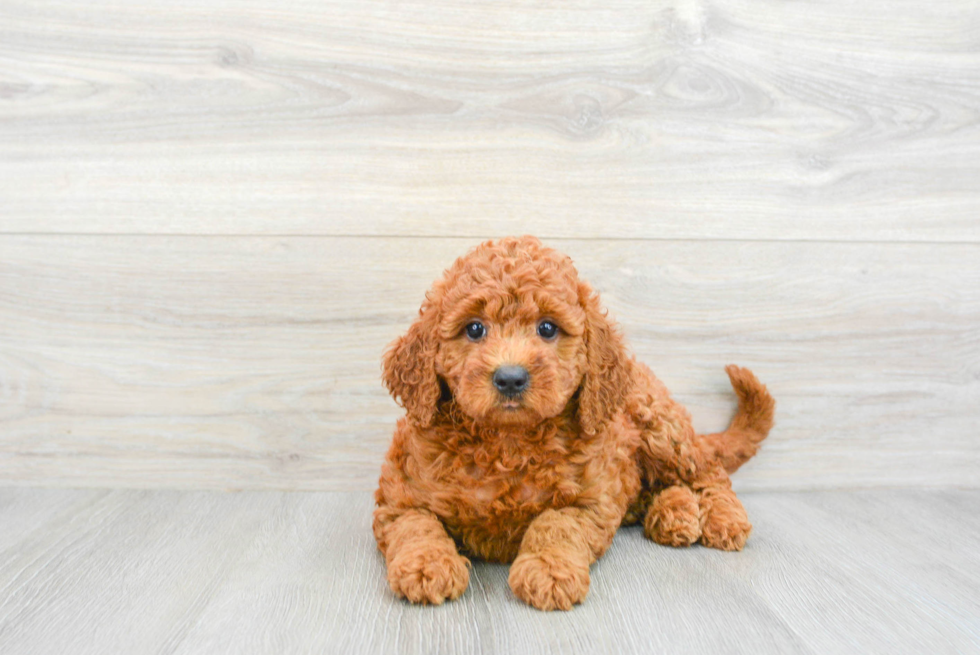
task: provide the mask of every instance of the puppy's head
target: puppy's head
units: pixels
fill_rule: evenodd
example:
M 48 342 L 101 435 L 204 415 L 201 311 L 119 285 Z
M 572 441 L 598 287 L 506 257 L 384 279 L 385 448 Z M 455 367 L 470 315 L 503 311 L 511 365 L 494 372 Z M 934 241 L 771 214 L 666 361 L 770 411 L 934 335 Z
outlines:
M 594 434 L 620 407 L 627 385 L 625 354 L 621 339 L 602 311 L 595 293 L 579 278 L 570 258 L 542 246 L 536 238 L 522 237 L 484 243 L 454 263 L 428 293 L 417 320 L 405 335 L 394 342 L 384 356 L 384 380 L 392 395 L 401 401 L 414 421 L 429 426 L 443 401 L 453 398 L 461 410 L 478 423 L 488 425 L 532 426 L 561 413 L 573 401 L 584 432 Z

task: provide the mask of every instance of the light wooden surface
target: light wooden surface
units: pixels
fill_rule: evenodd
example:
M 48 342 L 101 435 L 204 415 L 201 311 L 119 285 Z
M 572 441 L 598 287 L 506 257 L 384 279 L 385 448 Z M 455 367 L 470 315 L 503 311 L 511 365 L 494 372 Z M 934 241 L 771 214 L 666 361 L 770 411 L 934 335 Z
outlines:
M 777 427 L 763 451 L 735 478 L 739 489 L 980 486 L 980 8 L 974 0 L 921 1 L 575 0 L 557 5 L 536 2 L 224 1 L 0 0 L 0 482 L 21 485 L 370 490 L 398 410 L 379 385 L 379 356 L 388 341 L 407 328 L 429 284 L 454 258 L 485 237 L 535 232 L 572 255 L 623 325 L 635 352 L 659 373 L 705 431 L 724 425 L 733 405 L 721 367 L 732 361 L 753 367 L 779 399 Z
M 0 229 L 11 232 L 482 235 L 533 232 L 544 236 L 979 241 L 977 182 L 980 177 L 980 59 L 976 38 L 980 12 L 974 0 L 898 0 L 775 2 L 768 0 L 575 0 L 560 3 L 434 0 L 395 3 L 384 0 L 125 1 L 4 0 L 0 5 L 0 146 L 0 185 L 5 200 Z
M 98 485 L 373 490 L 398 409 L 378 382 L 382 347 L 408 326 L 427 285 L 468 242 L 461 240 L 290 238 L 169 238 L 72 236 L 0 238 L 0 307 L 5 406 L 0 418 L 0 473 L 8 482 Z M 623 325 L 636 354 L 654 367 L 692 411 L 703 431 L 725 425 L 735 404 L 721 365 L 733 361 L 753 367 L 778 399 L 778 426 L 760 455 L 735 477 L 742 489 L 891 485 L 976 485 L 980 455 L 977 429 L 980 304 L 980 262 L 976 246 L 642 242 L 557 241 L 556 245 L 571 253 Z
M 0 499 L 0 652 L 19 655 L 133 653 L 442 653 L 706 653 L 973 653 L 980 649 L 980 567 L 979 491 L 774 492 L 743 495 L 756 529 L 743 553 L 725 553 L 702 548 L 674 549 L 651 544 L 637 527 L 621 530 L 609 552 L 591 570 L 591 590 L 584 604 L 569 613 L 540 613 L 514 599 L 506 584 L 507 566 L 476 562 L 469 589 L 459 600 L 440 607 L 416 607 L 395 599 L 385 583 L 384 566 L 370 531 L 371 494 L 250 492 L 224 494 L 211 492 L 2 489 Z

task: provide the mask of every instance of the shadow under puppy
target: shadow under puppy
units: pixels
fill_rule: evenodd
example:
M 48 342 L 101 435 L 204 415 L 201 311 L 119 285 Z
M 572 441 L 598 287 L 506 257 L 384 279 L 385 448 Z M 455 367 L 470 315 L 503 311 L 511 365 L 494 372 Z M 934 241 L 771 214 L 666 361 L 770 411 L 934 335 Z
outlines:
M 731 489 L 729 475 L 754 454 L 773 424 L 774 400 L 749 370 L 731 366 L 726 369 L 739 400 L 739 410 L 726 432 L 697 436 L 685 408 L 675 402 L 651 370 L 628 355 L 620 335 L 600 307 L 598 296 L 578 276 L 571 260 L 529 236 L 484 243 L 454 263 L 428 292 L 415 324 L 386 351 L 383 364 L 385 385 L 408 412 L 398 423 L 382 469 L 372 530 L 385 557 L 391 590 L 413 602 L 437 604 L 460 596 L 468 586 L 468 560 L 460 552 L 494 561 L 513 562 L 508 580 L 515 595 L 540 610 L 568 609 L 583 600 L 589 588 L 589 566 L 606 551 L 619 525 L 643 521 L 646 535 L 657 543 L 682 547 L 696 542 L 726 550 L 741 550 L 752 528 L 743 507 Z

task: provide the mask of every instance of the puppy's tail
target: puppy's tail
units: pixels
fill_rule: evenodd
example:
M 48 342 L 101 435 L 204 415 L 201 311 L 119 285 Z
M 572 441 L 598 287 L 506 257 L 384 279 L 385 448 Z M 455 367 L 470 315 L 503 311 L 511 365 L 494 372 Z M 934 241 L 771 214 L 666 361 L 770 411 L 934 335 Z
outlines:
M 726 431 L 701 436 L 700 441 L 707 454 L 718 460 L 729 473 L 734 472 L 755 454 L 773 426 L 775 402 L 764 385 L 748 369 L 730 365 L 725 368 L 738 398 L 738 410 Z

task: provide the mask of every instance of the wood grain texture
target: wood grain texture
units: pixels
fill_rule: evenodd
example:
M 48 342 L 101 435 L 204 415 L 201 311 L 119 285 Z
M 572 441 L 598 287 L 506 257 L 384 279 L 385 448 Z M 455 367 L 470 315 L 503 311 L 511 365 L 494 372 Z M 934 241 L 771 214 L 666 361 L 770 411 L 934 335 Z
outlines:
M 541 614 L 517 601 L 506 586 L 507 566 L 474 562 L 469 590 L 457 601 L 438 607 L 416 607 L 395 599 L 386 586 L 383 561 L 370 534 L 370 494 L 248 492 L 244 493 L 16 490 L 0 490 L 0 522 L 6 526 L 0 551 L 0 652 L 21 654 L 126 652 L 177 654 L 346 652 L 350 653 L 643 653 L 969 653 L 980 649 L 980 556 L 974 546 L 980 534 L 977 491 L 885 491 L 744 494 L 756 530 L 743 553 L 723 553 L 702 548 L 672 549 L 651 544 L 637 528 L 621 530 L 609 552 L 591 569 L 592 583 L 587 601 L 570 613 Z M 35 526 L 8 519 L 32 504 L 40 510 Z
M 8 236 L 0 240 L 0 476 L 6 483 L 84 486 L 372 490 L 399 410 L 380 386 L 380 357 L 385 344 L 408 328 L 429 284 L 473 243 L 466 239 L 211 237 Z M 977 486 L 980 463 L 980 245 L 903 244 L 563 241 L 551 242 L 574 258 L 583 276 L 597 288 L 640 359 L 650 364 L 694 414 L 696 426 L 707 432 L 726 425 L 734 404 L 722 367 L 732 361 L 753 367 L 778 400 L 777 426 L 761 454 L 735 476 L 739 489 L 893 486 Z
M 3 0 L 0 5 L 0 233 L 270 234 L 484 236 L 527 231 L 550 237 L 980 241 L 980 8 L 973 0 L 776 2 L 768 0 L 576 0 L 557 6 L 530 2 L 388 2 L 383 0 L 266 2 L 97 0 L 80 4 L 53 0 Z
M 536 232 L 572 255 L 623 325 L 637 355 L 655 368 L 705 431 L 724 426 L 733 406 L 721 366 L 733 361 L 753 367 L 779 399 L 778 427 L 762 452 L 735 479 L 740 489 L 979 485 L 980 453 L 980 8 L 973 0 L 775 3 L 768 0 L 573 0 L 556 7 L 535 2 L 237 1 L 0 0 L 0 481 L 28 485 L 370 490 L 399 411 L 378 384 L 380 351 L 410 323 L 428 284 L 456 257 L 484 236 Z

